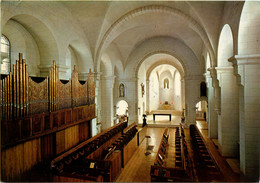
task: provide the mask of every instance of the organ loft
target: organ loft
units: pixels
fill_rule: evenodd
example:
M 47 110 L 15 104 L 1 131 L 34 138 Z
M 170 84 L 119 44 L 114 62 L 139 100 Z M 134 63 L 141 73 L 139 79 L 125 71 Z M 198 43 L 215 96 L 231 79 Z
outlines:
M 0 87 L 1 153 L 1 181 L 6 182 L 259 182 L 260 86 L 260 2 L 256 1 L 93 1 L 5 1 L 1 2 L 1 76 Z

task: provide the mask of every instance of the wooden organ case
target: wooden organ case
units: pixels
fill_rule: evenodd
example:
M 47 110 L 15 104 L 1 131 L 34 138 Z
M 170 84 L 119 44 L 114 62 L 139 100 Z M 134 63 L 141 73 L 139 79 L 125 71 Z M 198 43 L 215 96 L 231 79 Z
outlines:
M 91 120 L 95 118 L 95 87 L 93 74 L 90 69 L 87 81 L 78 81 L 78 73 L 75 66 L 70 80 L 63 82 L 59 80 L 58 69 L 54 60 L 52 66 L 49 72 L 49 76 L 45 78 L 38 78 L 28 76 L 28 68 L 20 52 L 19 58 L 13 66 L 13 72 L 7 75 L 1 75 L 0 91 L 1 109 L 1 164 L 2 168 L 1 173 L 3 181 L 17 181 L 21 180 L 25 173 L 31 170 L 37 165 L 46 163 L 58 155 L 66 151 L 91 137 Z

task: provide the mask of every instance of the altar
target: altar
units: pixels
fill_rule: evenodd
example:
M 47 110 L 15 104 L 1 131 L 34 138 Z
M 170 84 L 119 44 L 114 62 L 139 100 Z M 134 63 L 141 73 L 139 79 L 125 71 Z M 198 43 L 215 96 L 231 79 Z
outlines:
M 163 110 L 170 110 L 171 109 L 171 105 L 169 104 L 163 104 L 162 107 Z

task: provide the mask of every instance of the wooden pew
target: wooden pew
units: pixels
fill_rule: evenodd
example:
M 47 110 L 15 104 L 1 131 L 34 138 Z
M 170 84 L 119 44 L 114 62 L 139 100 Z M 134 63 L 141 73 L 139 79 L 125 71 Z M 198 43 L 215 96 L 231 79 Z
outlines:
M 175 167 L 167 167 L 165 163 L 164 164 L 164 159 L 168 159 L 165 156 L 167 149 L 167 145 L 169 134 L 169 130 L 166 128 L 163 134 L 163 135 L 158 151 L 154 164 L 154 165 L 151 166 L 151 172 L 150 170 L 151 180 L 153 182 L 175 182 L 173 181 L 181 182 L 183 181 L 188 182 L 193 180 L 192 170 L 191 166 L 191 162 L 188 154 L 187 147 L 185 140 L 185 135 L 181 125 L 180 127 L 176 128 L 175 137 Z
M 169 133 L 169 129 L 167 128 L 165 128 L 161 141 L 159 147 L 156 157 L 154 164 L 158 166 L 163 166 L 166 152 L 167 148 Z
M 194 161 L 196 165 L 196 169 L 198 176 L 199 181 L 205 181 L 209 182 L 218 181 L 223 181 L 223 176 L 213 158 L 209 152 L 201 135 L 198 129 L 195 125 L 190 125 L 190 131 L 192 146 L 195 158 Z
M 106 181 L 111 181 L 111 165 L 112 165 L 111 161 L 106 162 L 103 160 L 101 160 L 101 156 L 102 152 L 105 148 L 109 146 L 123 133 L 123 129 L 127 127 L 127 122 L 122 122 L 112 127 L 90 139 L 84 142 L 64 153 L 54 159 L 51 163 L 51 169 L 54 174 L 59 177 L 59 176 L 64 177 L 69 177 L 81 179 L 85 176 L 84 180 L 94 181 L 89 175 L 80 171 L 84 169 L 91 170 L 92 174 L 91 176 L 95 175 L 97 181 L 103 180 Z M 81 162 L 81 169 L 77 169 L 77 167 Z M 97 168 L 93 165 L 99 165 Z M 100 166 L 104 163 L 104 167 Z M 121 155 L 117 157 L 121 158 Z M 76 172 L 73 170 L 79 170 Z M 104 178 L 100 178 L 100 174 L 102 177 Z
M 135 123 L 127 127 L 125 122 L 118 124 L 102 133 L 94 137 L 80 145 L 74 148 L 54 159 L 51 163 L 51 167 L 53 171 L 56 175 L 54 176 L 53 180 L 62 180 L 67 179 L 64 177 L 68 177 L 68 181 L 72 179 L 74 181 L 83 181 L 81 180 L 113 182 L 118 176 L 121 171 L 122 167 L 128 162 L 137 147 L 137 140 L 136 135 L 137 131 Z M 100 137 L 110 136 L 105 140 Z

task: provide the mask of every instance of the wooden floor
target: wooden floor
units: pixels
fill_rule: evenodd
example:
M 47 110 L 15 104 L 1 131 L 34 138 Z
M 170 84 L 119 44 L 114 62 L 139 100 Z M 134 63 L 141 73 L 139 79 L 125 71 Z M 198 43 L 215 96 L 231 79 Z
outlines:
M 117 179 L 116 182 L 150 182 L 150 166 L 154 164 L 155 157 L 157 153 L 158 149 L 164 129 L 165 128 L 147 128 L 147 135 L 150 135 L 151 137 L 149 140 L 149 146 L 153 145 L 154 147 L 150 155 L 146 156 L 145 154 L 146 150 L 146 139 L 143 141 L 131 159 L 128 163 L 123 169 L 121 173 Z M 176 129 L 170 129 L 170 137 L 174 130 Z
M 145 154 L 146 150 L 146 140 L 143 141 L 136 151 L 127 165 L 122 169 L 121 173 L 115 182 L 150 182 L 150 166 L 153 165 L 158 148 L 163 132 L 165 128 L 159 128 L 147 127 L 147 135 L 151 135 L 151 139 L 149 140 L 149 144 L 154 146 L 153 150 L 150 155 L 146 156 Z M 224 176 L 225 181 L 230 182 L 243 182 L 243 177 L 236 173 L 234 173 L 226 161 L 219 153 L 212 141 L 207 137 L 207 128 L 203 125 L 201 132 L 205 141 L 217 164 L 221 170 Z M 175 147 L 174 140 L 174 136 L 175 128 L 170 128 L 169 135 L 170 133 L 169 146 L 168 158 L 167 161 L 173 161 L 166 166 L 174 166 L 174 145 Z M 192 150 L 190 144 L 189 130 L 185 128 L 186 139 L 188 146 L 188 150 L 191 157 L 192 157 Z M 195 171 L 195 178 L 195 182 L 197 180 L 197 176 Z

